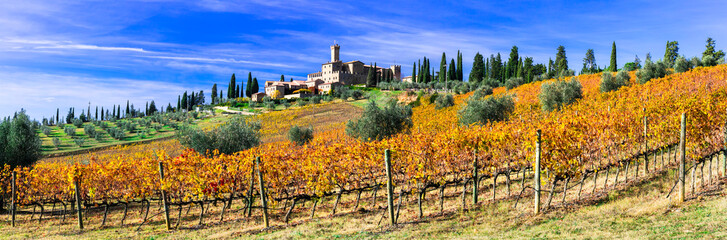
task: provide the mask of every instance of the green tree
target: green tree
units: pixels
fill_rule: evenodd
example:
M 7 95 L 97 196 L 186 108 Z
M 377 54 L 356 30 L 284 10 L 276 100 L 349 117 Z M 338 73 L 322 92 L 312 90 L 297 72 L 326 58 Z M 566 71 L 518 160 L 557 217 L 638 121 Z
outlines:
M 212 100 L 211 104 L 216 104 L 218 102 L 217 99 L 217 84 L 215 84 L 217 83 L 213 84 L 211 95 L 211 102 Z
M 248 77 L 247 83 L 245 87 L 245 96 L 249 98 L 251 97 L 252 93 L 252 85 L 253 79 L 251 73 L 252 72 L 249 72 Z
M 368 73 L 367 74 L 366 83 L 367 87 L 372 87 L 376 86 L 374 70 L 373 67 L 369 67 Z
M 615 41 L 612 43 L 612 47 L 611 56 L 609 69 L 611 72 L 615 72 L 618 71 L 617 58 L 616 48 Z
M 182 96 L 181 101 L 181 105 L 182 109 L 188 110 L 188 97 L 189 99 L 187 91 L 185 91 Z
M 461 108 L 458 112 L 459 123 L 462 125 L 468 125 L 477 124 L 481 125 L 490 122 L 495 122 L 505 120 L 514 109 L 515 105 L 513 96 L 504 94 L 496 96 L 489 96 L 492 91 L 485 91 L 477 90 L 474 94 L 467 99 L 465 106 Z
M 253 78 L 251 90 L 251 95 L 255 93 L 258 93 L 259 91 L 259 84 L 257 78 Z
M 541 91 L 537 98 L 539 98 L 542 110 L 548 112 L 561 109 L 563 107 L 575 102 L 583 96 L 582 91 L 582 86 L 575 76 L 568 80 L 558 80 L 554 82 L 549 82 L 541 84 Z
M 439 76 L 438 81 L 441 83 L 446 82 L 447 78 L 447 68 L 446 63 L 447 65 L 446 56 L 446 55 L 443 51 L 442 56 L 442 58 L 440 64 Z
M 672 67 L 674 64 L 678 56 L 678 49 L 679 51 L 678 42 L 676 41 L 667 41 L 665 54 L 664 59 L 664 63 L 665 63 L 667 67 Z
M 457 71 L 457 79 L 461 81 L 463 81 L 463 57 L 462 53 L 458 50 L 458 54 L 456 67 Z
M 260 135 L 259 131 L 261 127 L 259 122 L 248 122 L 246 117 L 238 116 L 229 120 L 220 126 L 210 131 L 206 132 L 197 128 L 186 126 L 177 131 L 176 137 L 183 146 L 193 149 L 199 153 L 209 156 L 212 156 L 215 150 L 225 154 L 231 154 L 251 148 L 260 144 Z
M 514 45 L 511 49 L 511 52 L 507 63 L 506 72 L 506 79 L 512 77 L 516 76 L 517 72 L 517 68 L 519 61 L 518 62 L 519 58 L 518 47 Z
M 19 166 L 29 166 L 36 162 L 41 156 L 41 149 L 42 143 L 39 136 L 36 133 L 36 127 L 24 111 L 15 113 L 13 117 L 4 120 L 0 120 L 0 166 L 7 164 L 12 167 Z
M 154 100 L 153 99 L 149 105 L 148 115 L 152 115 L 158 111 L 158 109 L 157 108 Z
M 306 144 L 312 140 L 314 136 L 313 135 L 313 130 L 311 127 L 305 128 L 300 127 L 296 125 L 295 125 L 290 128 L 288 135 L 289 140 L 299 146 L 302 146 Z
M 413 63 L 412 74 L 412 82 L 417 82 L 417 71 L 416 73 L 417 67 L 416 62 Z
M 705 51 L 703 53 L 702 59 L 702 63 L 706 66 L 713 66 L 719 63 L 721 59 L 725 56 L 725 54 L 722 50 L 716 51 L 715 50 L 715 41 L 710 37 L 709 37 L 706 42 L 707 42 Z
M 449 66 L 450 66 L 448 71 L 447 78 L 450 80 L 459 80 L 457 73 L 458 71 L 454 59 L 451 59 Z
M 586 53 L 585 57 L 583 60 L 583 67 L 581 71 L 582 74 L 589 74 L 597 72 L 597 66 L 595 58 L 594 50 L 592 49 L 588 49 Z
M 482 74 L 484 70 L 484 66 L 483 57 L 479 52 L 477 52 L 474 58 L 474 60 L 470 74 L 469 78 L 469 82 L 472 83 L 479 83 L 483 78 Z
M 349 121 L 346 125 L 346 133 L 352 137 L 367 141 L 381 140 L 392 136 L 398 133 L 406 131 L 414 125 L 411 119 L 412 114 L 412 110 L 410 106 L 400 106 L 395 101 L 391 101 L 383 108 L 379 108 L 375 101 L 371 101 L 364 109 L 362 116 L 358 119 Z
M 236 95 L 235 97 L 236 87 L 237 86 L 236 81 L 235 75 L 233 72 L 230 82 L 228 86 L 228 91 L 227 98 L 229 99 L 233 99 L 237 97 Z
M 568 70 L 568 63 L 566 55 L 565 47 L 561 45 L 557 48 L 557 51 L 555 63 L 555 71 L 556 71 L 558 75 Z
M 285 80 L 284 74 L 283 76 L 281 73 L 280 82 L 284 82 Z

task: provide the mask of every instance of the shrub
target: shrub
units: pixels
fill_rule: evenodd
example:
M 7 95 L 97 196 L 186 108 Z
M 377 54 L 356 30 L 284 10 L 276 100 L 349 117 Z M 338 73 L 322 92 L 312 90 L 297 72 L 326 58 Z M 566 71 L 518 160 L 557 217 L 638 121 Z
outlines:
M 67 136 L 72 137 L 74 136 L 76 131 L 76 127 L 73 125 L 67 125 L 64 127 L 64 131 Z
M 401 106 L 391 100 L 385 108 L 379 108 L 374 101 L 370 101 L 368 105 L 366 106 L 362 115 L 359 119 L 348 121 L 346 128 L 346 132 L 349 136 L 366 141 L 381 140 L 407 130 L 414 124 L 411 119 L 412 113 L 412 109 L 408 106 Z
M 702 63 L 701 59 L 697 57 L 693 57 L 690 61 L 690 65 L 693 69 L 694 68 L 698 67 L 703 66 Z
M 643 68 L 637 71 L 636 75 L 640 83 L 643 84 L 655 78 L 660 78 L 665 76 L 669 74 L 667 67 L 665 63 L 661 61 L 654 63 L 650 61 L 646 61 Z
M 363 91 L 357 89 L 357 90 L 352 91 L 351 93 L 351 97 L 352 97 L 356 100 L 360 99 L 362 98 L 364 94 L 363 95 Z
M 505 83 L 506 88 L 509 90 L 517 87 L 525 83 L 524 79 L 522 78 L 509 78 Z
M 56 137 L 55 136 L 52 140 L 53 145 L 55 146 L 56 150 L 60 150 L 60 147 L 62 143 L 60 138 Z
M 675 72 L 680 73 L 688 71 L 692 68 L 691 63 L 688 61 L 682 56 L 681 56 L 676 59 L 674 67 Z
M 438 93 L 434 92 L 436 93 L 431 94 L 428 99 L 428 103 L 433 104 L 435 103 L 439 96 Z
M 199 153 L 209 156 L 213 156 L 216 149 L 220 153 L 231 154 L 257 146 L 260 142 L 260 135 L 259 131 L 261 127 L 260 122 L 248 122 L 246 117 L 241 116 L 236 116 L 220 126 L 210 131 L 204 131 L 197 128 L 187 127 L 181 128 L 176 135 L 182 145 L 189 148 L 193 149 Z
M 36 133 L 36 127 L 23 110 L 12 118 L 4 120 L 0 120 L 0 166 L 7 164 L 11 166 L 28 166 L 32 164 L 41 157 L 41 142 L 40 138 Z
M 307 128 L 302 128 L 296 125 L 295 125 L 290 128 L 288 135 L 289 140 L 299 146 L 305 145 L 306 143 L 310 142 L 313 138 L 313 129 L 309 127 Z
M 311 104 L 319 104 L 321 101 L 321 97 L 319 96 L 314 96 L 309 99 L 309 100 Z
M 94 139 L 98 142 L 101 142 L 103 139 L 103 134 L 100 132 L 96 132 L 94 136 L 93 135 Z
M 488 78 L 486 78 L 481 82 L 481 86 L 487 86 L 491 88 L 496 88 L 500 86 L 500 82 L 496 79 Z
M 545 111 L 549 112 L 555 110 L 560 110 L 564 106 L 566 106 L 576 101 L 577 99 L 582 98 L 582 87 L 578 79 L 574 77 L 569 80 L 558 80 L 553 82 L 543 83 L 541 87 L 541 92 L 538 97 L 539 97 L 541 108 Z
M 606 92 L 615 91 L 624 86 L 628 86 L 630 83 L 630 77 L 626 71 L 620 71 L 615 78 L 610 72 L 603 72 L 601 78 L 600 91 L 604 93 Z
M 82 147 L 85 141 L 83 138 L 76 138 L 75 137 L 74 142 L 79 148 Z
M 43 126 L 42 129 L 43 134 L 47 136 L 50 136 L 51 132 L 51 128 L 47 126 Z
M 458 115 L 460 124 L 464 125 L 479 124 L 484 124 L 490 122 L 505 120 L 509 114 L 514 110 L 514 106 L 515 104 L 512 95 L 487 96 L 486 92 L 479 91 L 468 98 L 465 106 L 459 110 Z
M 84 134 L 88 136 L 89 137 L 94 137 L 96 134 L 96 129 L 94 125 L 89 125 L 91 124 L 84 126 Z
M 117 128 L 110 128 L 108 131 L 108 132 L 111 137 L 120 141 L 125 139 L 126 135 L 125 131 L 123 129 Z
M 72 122 L 72 124 L 76 126 L 76 128 L 81 128 L 83 124 L 84 121 L 80 119 L 73 119 Z
M 436 107 L 435 108 L 435 109 L 439 109 L 448 107 L 453 106 L 455 105 L 453 96 L 451 95 L 445 95 L 447 96 L 439 97 L 437 98 L 435 102 Z

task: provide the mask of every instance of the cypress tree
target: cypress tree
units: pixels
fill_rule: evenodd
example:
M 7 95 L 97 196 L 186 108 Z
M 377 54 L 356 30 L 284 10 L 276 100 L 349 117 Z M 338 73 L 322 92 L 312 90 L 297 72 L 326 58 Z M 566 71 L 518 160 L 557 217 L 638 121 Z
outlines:
M 457 69 L 454 58 L 453 60 L 452 58 L 449 65 L 450 67 L 447 75 L 447 79 L 450 80 L 458 80 Z
M 472 83 L 476 83 L 480 82 L 483 78 L 482 73 L 484 72 L 483 67 L 484 69 L 483 57 L 478 51 L 474 57 L 473 64 L 468 81 Z
M 374 70 L 370 64 L 369 70 L 367 74 L 366 83 L 367 87 L 373 87 L 376 85 L 375 80 L 374 74 Z
M 255 93 L 258 93 L 259 91 L 259 84 L 257 79 L 255 78 L 253 78 L 251 90 L 251 95 Z
M 379 76 L 377 64 L 375 61 L 374 65 L 374 69 L 373 67 L 374 73 L 374 84 L 375 82 L 374 86 L 378 85 L 379 81 Z
M 177 112 L 181 110 L 181 98 L 178 94 L 178 100 L 176 110 Z
M 252 90 L 252 85 L 253 79 L 250 71 L 248 75 L 248 80 L 246 85 L 245 88 L 245 96 L 249 98 L 250 96 L 251 98 Z
M 96 106 L 94 119 L 97 120 L 98 120 L 98 110 L 99 112 L 98 106 Z
M 234 98 L 239 98 L 240 96 L 240 86 L 238 85 L 236 87 L 235 85 L 234 93 L 235 91 L 234 95 Z
M 457 74 L 457 79 L 461 81 L 463 81 L 463 61 L 462 54 L 458 49 L 457 66 L 456 64 Z
M 188 95 L 187 91 L 185 91 L 182 96 L 181 101 L 181 105 L 182 109 L 185 109 L 186 111 L 188 104 Z
M 104 109 L 105 108 L 101 107 L 101 119 L 99 120 L 106 120 L 104 117 Z
M 128 118 L 129 112 L 130 114 L 129 100 L 127 100 L 126 109 L 126 110 L 124 114 L 124 118 Z
M 280 82 L 284 82 L 285 78 L 284 75 L 281 74 L 280 81 Z
M 417 67 L 416 62 L 413 63 L 412 78 L 412 82 L 417 82 L 416 76 L 417 78 L 417 72 L 416 74 Z
M 612 44 L 611 56 L 610 61 L 610 65 L 609 69 L 611 72 L 615 72 L 618 71 L 617 60 L 616 49 L 615 40 Z
M 230 83 L 228 87 L 228 94 L 227 98 L 230 99 L 236 98 L 236 96 L 234 95 L 236 91 L 235 92 L 236 85 L 237 87 L 236 80 L 234 72 L 231 77 Z
M 145 105 L 145 113 L 144 111 L 145 116 L 148 116 L 149 114 L 149 102 L 146 102 Z
M 211 93 L 211 104 L 216 104 L 217 102 L 217 84 L 215 83 L 212 88 Z
M 417 67 L 418 71 L 416 83 L 417 81 L 417 83 L 421 83 L 423 79 L 422 76 L 423 75 L 422 72 L 422 68 L 421 59 L 419 59 L 418 62 L 418 69 Z
M 514 45 L 511 49 L 511 52 L 509 56 L 506 73 L 507 71 L 507 77 L 505 78 L 509 78 L 515 76 L 516 76 L 519 62 L 518 63 L 519 56 L 518 47 Z
M 220 98 L 222 98 L 223 94 L 223 92 L 221 89 L 219 94 Z M 220 102 L 219 100 L 218 103 Z
M 439 78 L 439 82 L 445 82 L 447 78 L 447 68 L 446 63 L 447 65 L 446 56 L 446 55 L 443 51 L 442 56 L 442 58 L 440 63 Z
M 57 108 L 57 112 L 55 118 L 56 116 L 56 124 L 60 123 L 59 122 L 59 108 Z

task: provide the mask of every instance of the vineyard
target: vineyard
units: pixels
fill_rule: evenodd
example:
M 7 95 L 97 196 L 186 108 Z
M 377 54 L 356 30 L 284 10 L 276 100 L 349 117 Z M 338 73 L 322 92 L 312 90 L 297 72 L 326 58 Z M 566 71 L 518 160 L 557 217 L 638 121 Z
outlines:
M 425 101 L 413 110 L 414 127 L 409 131 L 381 141 L 365 142 L 346 136 L 342 127 L 317 133 L 313 141 L 302 147 L 286 141 L 270 142 L 236 154 L 209 157 L 181 148 L 174 140 L 120 148 L 75 161 L 59 160 L 39 162 L 31 168 L 4 168 L 0 174 L 3 201 L 27 209 L 40 207 L 40 220 L 44 211 L 64 218 L 76 216 L 82 226 L 81 209 L 103 209 L 103 226 L 110 208 L 123 213 L 122 227 L 130 205 L 139 206 L 146 212 L 141 223 L 146 222 L 152 202 L 157 203 L 168 218 L 182 218 L 182 206 L 200 206 L 199 222 L 203 220 L 206 206 L 221 203 L 220 221 L 235 200 L 242 200 L 247 217 L 263 218 L 268 226 L 268 210 L 280 210 L 280 221 L 286 223 L 301 212 L 303 202 L 310 202 L 308 209 L 313 217 L 321 198 L 334 197 L 332 212 L 344 201 L 358 210 L 363 192 L 372 191 L 371 201 L 376 202 L 378 190 L 387 189 L 387 180 L 392 184 L 385 194 L 392 224 L 399 214 L 391 204 L 396 198 L 398 210 L 405 195 L 417 196 L 419 218 L 423 215 L 421 204 L 429 192 L 439 192 L 442 205 L 446 189 L 450 198 L 461 197 L 462 208 L 466 207 L 466 194 L 470 191 L 473 203 L 486 194 L 479 191 L 492 190 L 491 199 L 517 198 L 523 211 L 548 209 L 556 192 L 566 199 L 580 199 L 585 181 L 590 177 L 593 183 L 591 192 L 609 190 L 609 174 L 616 170 L 615 185 L 623 173 L 623 179 L 634 178 L 676 168 L 678 154 L 684 154 L 693 189 L 697 169 L 708 165 L 708 180 L 727 169 L 713 166 L 713 159 L 725 151 L 725 124 L 727 120 L 727 65 L 720 66 L 671 75 L 639 85 L 633 76 L 631 86 L 607 94 L 599 91 L 600 74 L 578 76 L 585 97 L 559 111 L 543 112 L 537 98 L 542 84 L 549 81 L 526 84 L 514 89 L 496 88 L 494 94 L 513 94 L 516 108 L 507 120 L 480 125 L 462 126 L 458 124 L 457 111 L 472 93 L 455 96 L 455 106 L 437 110 Z M 680 139 L 680 123 L 682 114 L 686 115 L 685 137 Z M 548 193 L 548 197 L 535 203 L 525 196 L 540 196 L 540 192 Z M 384 163 L 385 152 L 390 152 L 390 178 Z M 506 194 L 497 195 L 497 187 L 506 187 Z M 252 216 L 253 209 L 260 209 L 261 216 Z M 61 213 L 56 213 L 56 204 L 64 206 Z M 679 151 L 680 140 L 684 140 L 684 152 Z M 599 174 L 606 182 L 597 185 Z M 178 207 L 178 213 L 170 214 L 172 207 Z

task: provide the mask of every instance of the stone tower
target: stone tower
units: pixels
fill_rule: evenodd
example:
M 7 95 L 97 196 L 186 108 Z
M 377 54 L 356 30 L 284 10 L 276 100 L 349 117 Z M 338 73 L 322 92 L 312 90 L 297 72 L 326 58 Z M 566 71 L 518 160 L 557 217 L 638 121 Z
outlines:
M 340 61 L 339 58 L 339 56 L 340 46 L 337 44 L 330 46 L 331 50 L 331 62 L 336 62 Z

